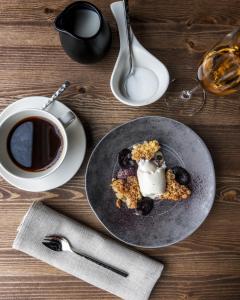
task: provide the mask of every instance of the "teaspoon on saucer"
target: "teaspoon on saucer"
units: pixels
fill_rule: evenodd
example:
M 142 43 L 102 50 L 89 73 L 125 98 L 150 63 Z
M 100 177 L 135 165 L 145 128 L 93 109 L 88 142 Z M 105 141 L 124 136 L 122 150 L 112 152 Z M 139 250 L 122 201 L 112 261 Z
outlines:
M 66 89 L 66 88 L 70 86 L 70 82 L 66 80 L 60 87 L 51 97 L 48 102 L 44 105 L 42 109 L 45 110 L 63 93 Z

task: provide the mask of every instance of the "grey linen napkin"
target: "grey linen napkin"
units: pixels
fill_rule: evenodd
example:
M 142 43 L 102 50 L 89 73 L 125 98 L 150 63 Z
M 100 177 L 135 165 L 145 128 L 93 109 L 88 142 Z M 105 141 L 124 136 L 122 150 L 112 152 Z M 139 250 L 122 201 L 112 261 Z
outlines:
M 34 202 L 20 224 L 16 238 L 13 244 L 13 248 L 26 253 L 87 282 L 122 298 L 132 300 L 141 300 L 148 299 L 153 287 L 160 276 L 163 268 L 162 264 L 147 257 L 137 252 L 133 251 L 81 224 L 59 213 L 48 207 L 41 202 Z M 77 249 L 99 260 L 116 267 L 129 273 L 128 277 L 123 277 L 88 260 L 70 252 L 55 252 L 45 247 L 42 243 L 44 235 L 56 234 L 64 236 L 69 240 L 74 249 Z

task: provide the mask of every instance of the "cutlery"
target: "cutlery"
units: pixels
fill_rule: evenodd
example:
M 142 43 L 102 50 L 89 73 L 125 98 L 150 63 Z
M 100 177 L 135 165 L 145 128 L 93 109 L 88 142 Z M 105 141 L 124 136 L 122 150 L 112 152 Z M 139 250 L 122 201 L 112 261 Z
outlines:
M 77 251 L 72 247 L 70 243 L 65 237 L 54 235 L 49 235 L 51 236 L 46 236 L 42 242 L 43 246 L 44 245 L 48 248 L 54 251 L 68 251 L 72 253 L 76 254 L 94 263 L 98 264 L 98 265 L 118 274 L 124 277 L 126 277 L 129 275 L 126 272 L 118 269 L 105 263 L 98 260 L 84 253 Z
M 126 30 L 127 36 L 128 52 L 129 58 L 129 69 L 124 80 L 124 84 L 125 92 L 128 93 L 127 91 L 126 84 L 127 80 L 133 75 L 134 71 L 133 60 L 132 43 L 131 31 L 130 22 L 129 9 L 128 0 L 123 0 L 124 5 L 125 21 Z
M 70 82 L 69 81 L 65 81 L 60 87 L 51 97 L 47 103 L 46 103 L 42 109 L 45 110 L 46 110 L 46 108 L 54 102 L 66 89 L 66 88 L 70 86 Z
M 139 43 L 131 28 L 129 20 L 128 5 L 127 1 L 118 1 L 111 4 L 111 9 L 117 23 L 120 42 L 120 48 L 117 60 L 114 67 L 111 77 L 110 84 L 113 95 L 120 101 L 125 104 L 132 106 L 142 106 L 150 104 L 156 101 L 163 96 L 167 89 L 169 84 L 169 74 L 167 69 L 163 63 L 155 57 Z M 137 81 L 138 86 L 134 86 Z

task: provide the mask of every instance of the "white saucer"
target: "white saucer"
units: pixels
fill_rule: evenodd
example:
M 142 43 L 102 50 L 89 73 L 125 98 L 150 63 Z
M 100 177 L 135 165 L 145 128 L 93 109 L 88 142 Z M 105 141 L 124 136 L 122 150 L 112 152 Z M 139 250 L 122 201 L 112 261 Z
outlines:
M 76 173 L 80 167 L 83 161 L 85 155 L 86 147 L 86 138 L 84 130 L 80 121 L 77 117 L 69 126 L 67 130 L 69 141 L 69 149 L 64 160 L 58 169 L 50 175 L 43 178 L 37 179 L 19 179 L 9 174 L 0 166 L 0 175 L 8 182 L 12 185 L 20 189 L 33 192 L 40 192 L 50 190 L 60 186 L 64 184 L 72 178 Z M 5 119 L 8 115 L 26 108 L 42 108 L 50 99 L 46 97 L 36 96 L 33 97 L 28 97 L 21 99 L 10 105 L 0 114 L 0 124 L 4 118 Z M 59 117 L 63 115 L 70 109 L 59 101 L 55 101 L 49 110 L 56 116 Z

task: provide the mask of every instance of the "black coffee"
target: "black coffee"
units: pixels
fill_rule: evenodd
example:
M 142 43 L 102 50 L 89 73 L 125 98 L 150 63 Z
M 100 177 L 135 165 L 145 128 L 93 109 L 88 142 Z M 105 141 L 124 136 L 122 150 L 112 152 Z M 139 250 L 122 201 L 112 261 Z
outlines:
M 30 117 L 22 120 L 13 127 L 8 136 L 7 146 L 9 155 L 14 163 L 19 167 L 25 170 L 35 172 L 44 170 L 52 166 L 60 156 L 62 150 L 63 144 L 62 138 L 58 128 L 47 120 L 39 117 Z

